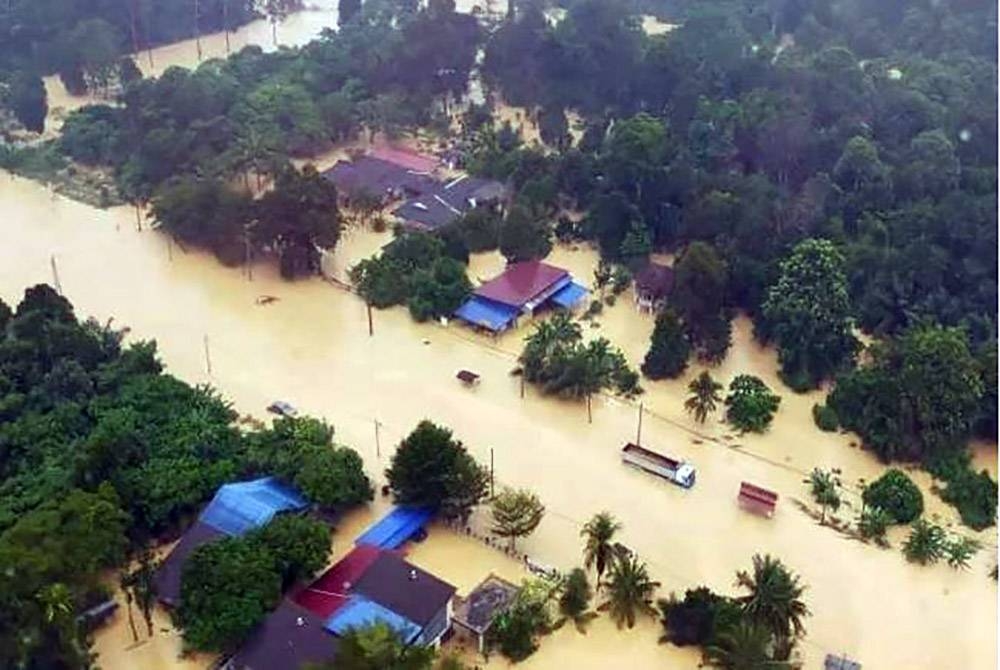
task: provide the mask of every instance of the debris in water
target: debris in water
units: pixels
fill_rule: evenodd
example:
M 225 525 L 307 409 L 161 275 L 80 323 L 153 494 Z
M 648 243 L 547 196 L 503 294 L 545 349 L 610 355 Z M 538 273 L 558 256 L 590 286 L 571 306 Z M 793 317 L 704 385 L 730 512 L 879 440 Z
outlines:
M 278 301 L 280 299 L 278 297 L 269 295 L 261 295 L 256 298 L 256 305 L 267 305 Z

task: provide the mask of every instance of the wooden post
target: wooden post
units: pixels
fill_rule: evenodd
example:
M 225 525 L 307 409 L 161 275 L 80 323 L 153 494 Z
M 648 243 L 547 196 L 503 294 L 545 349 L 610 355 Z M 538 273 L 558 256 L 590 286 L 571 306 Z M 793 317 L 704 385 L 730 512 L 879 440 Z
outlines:
M 587 400 L 588 424 L 592 424 L 592 413 L 591 398 L 592 396 L 589 392 L 587 395 Z
M 520 376 L 520 396 L 522 399 L 524 398 L 525 390 L 524 372 L 522 367 L 522 372 Z
M 494 496 L 494 451 L 493 447 L 490 447 L 490 497 L 493 498 Z
M 376 448 L 376 455 L 378 460 L 380 460 L 380 445 L 379 430 L 380 424 L 378 420 L 374 419 L 375 438 Z
M 202 49 L 200 39 L 200 32 L 199 21 L 200 7 L 199 0 L 194 0 L 194 22 L 196 45 L 198 63 L 200 63 L 202 59 Z
M 638 421 L 636 443 L 639 446 L 641 446 L 641 436 L 643 413 L 643 403 L 640 402 L 639 408 Z
M 367 317 L 369 334 L 371 337 L 374 334 L 373 329 L 373 321 L 371 305 L 369 302 L 366 302 Z
M 207 334 L 205 333 L 203 343 L 204 341 L 204 350 L 206 362 L 206 367 L 208 375 L 211 376 L 212 374 L 212 366 L 210 356 L 209 343 L 209 339 Z
M 53 277 L 54 287 L 59 294 L 62 295 L 62 291 L 61 284 L 59 277 L 56 258 L 53 253 L 50 257 L 50 261 Z
M 172 237 L 168 234 L 164 237 L 166 238 L 166 242 L 168 254 L 168 261 L 172 263 L 173 258 L 172 255 Z
M 230 53 L 230 32 L 228 16 L 228 10 L 229 0 L 223 0 L 223 19 L 226 51 L 227 55 Z

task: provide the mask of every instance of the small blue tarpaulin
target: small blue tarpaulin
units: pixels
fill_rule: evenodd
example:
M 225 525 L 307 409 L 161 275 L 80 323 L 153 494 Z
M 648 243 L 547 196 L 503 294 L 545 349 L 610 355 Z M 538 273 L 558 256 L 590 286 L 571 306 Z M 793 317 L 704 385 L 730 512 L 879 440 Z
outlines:
M 588 290 L 582 286 L 574 282 L 570 282 L 551 296 L 551 301 L 563 308 L 570 309 L 580 302 L 584 297 L 588 295 Z
M 397 633 L 405 644 L 411 644 L 421 633 L 421 627 L 408 619 L 360 595 L 354 595 L 348 602 L 337 610 L 324 624 L 324 628 L 335 635 L 342 636 L 353 628 L 361 628 L 369 626 L 377 622 L 381 622 L 387 625 Z
M 396 549 L 418 532 L 433 516 L 433 509 L 428 507 L 395 507 L 392 511 L 369 527 L 364 533 L 355 540 L 355 545 L 368 545 L 387 550 Z
M 218 490 L 215 496 L 198 517 L 200 521 L 230 536 L 239 536 L 249 531 L 266 525 L 277 513 L 302 510 L 307 507 L 307 501 L 296 491 L 279 483 L 273 476 L 260 479 L 223 485 Z
M 471 324 L 497 332 L 504 330 L 514 322 L 520 313 L 518 308 L 479 297 L 474 295 L 455 311 L 455 316 Z

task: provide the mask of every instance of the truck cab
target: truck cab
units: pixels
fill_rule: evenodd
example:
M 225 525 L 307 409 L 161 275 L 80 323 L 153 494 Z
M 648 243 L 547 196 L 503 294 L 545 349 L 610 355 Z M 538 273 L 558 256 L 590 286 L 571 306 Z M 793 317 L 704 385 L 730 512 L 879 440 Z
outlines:
M 691 488 L 695 484 L 696 476 L 696 470 L 691 464 L 683 463 L 676 469 L 675 480 L 676 483 L 685 488 Z

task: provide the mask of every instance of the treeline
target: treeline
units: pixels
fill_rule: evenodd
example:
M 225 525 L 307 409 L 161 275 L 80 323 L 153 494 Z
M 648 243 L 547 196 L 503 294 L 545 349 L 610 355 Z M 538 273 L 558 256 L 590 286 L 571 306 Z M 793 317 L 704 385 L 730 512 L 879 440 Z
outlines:
M 796 390 L 814 388 L 825 380 L 839 379 L 824 419 L 858 432 L 883 459 L 922 459 L 945 481 L 966 522 L 992 524 L 996 482 L 969 472 L 964 445 L 973 433 L 996 439 L 995 360 L 997 284 L 995 4 L 975 2 L 889 2 L 876 5 L 848 0 L 811 0 L 806 2 L 688 3 L 676 7 L 681 27 L 663 36 L 646 36 L 625 3 L 577 0 L 558 23 L 547 21 L 539 3 L 521 3 L 516 17 L 497 30 L 486 45 L 484 80 L 513 104 L 526 106 L 549 150 L 530 149 L 503 140 L 509 129 L 483 124 L 471 146 L 474 170 L 519 182 L 521 187 L 586 213 L 580 225 L 556 225 L 556 233 L 593 240 L 606 259 L 635 265 L 643 237 L 659 248 L 677 251 L 674 315 L 653 343 L 658 355 L 670 352 L 664 370 L 679 374 L 691 352 L 710 362 L 723 356 L 729 344 L 729 320 L 736 308 L 752 314 L 758 339 L 777 345 L 783 380 Z M 853 334 L 856 325 L 886 341 L 862 368 L 854 370 L 861 345 Z M 567 142 L 568 110 L 582 116 L 583 135 L 574 147 Z
M 317 154 L 337 141 L 355 137 L 363 129 L 395 136 L 407 129 L 442 123 L 451 100 L 464 96 L 479 40 L 479 28 L 474 17 L 453 12 L 454 3 L 434 2 L 420 11 L 403 3 L 371 1 L 336 33 L 331 31 L 302 48 L 264 54 L 260 48 L 248 47 L 227 59 L 208 61 L 193 71 L 171 67 L 159 78 L 132 81 L 121 95 L 121 107 L 99 105 L 82 108 L 68 117 L 59 144 L 64 154 L 83 164 L 111 168 L 123 196 L 138 207 L 152 200 L 156 217 L 167 231 L 190 242 L 211 247 L 224 259 L 237 260 L 247 243 L 259 249 L 292 246 L 295 258 L 282 265 L 292 275 L 316 267 L 315 247 L 329 247 L 336 242 L 334 194 L 331 186 L 323 195 L 317 179 L 300 180 L 291 175 L 290 157 Z M 300 186 L 311 190 L 329 211 L 324 217 L 319 206 L 297 216 L 303 226 L 274 224 L 283 229 L 276 236 L 265 222 L 269 215 L 247 207 L 251 186 L 261 187 L 263 180 L 274 180 L 275 199 L 291 202 L 298 194 L 280 192 Z
M 121 332 L 92 321 L 78 322 L 69 302 L 46 285 L 29 288 L 14 312 L 0 301 L 0 667 L 86 667 L 89 649 L 77 615 L 109 596 L 99 576 L 156 538 L 175 536 L 224 482 L 271 473 L 298 487 L 318 506 L 340 509 L 372 499 L 372 489 L 356 453 L 345 447 L 331 447 L 332 429 L 313 419 L 279 420 L 270 430 L 238 430 L 231 406 L 208 387 L 191 387 L 163 372 L 153 342 L 139 342 L 123 348 Z

